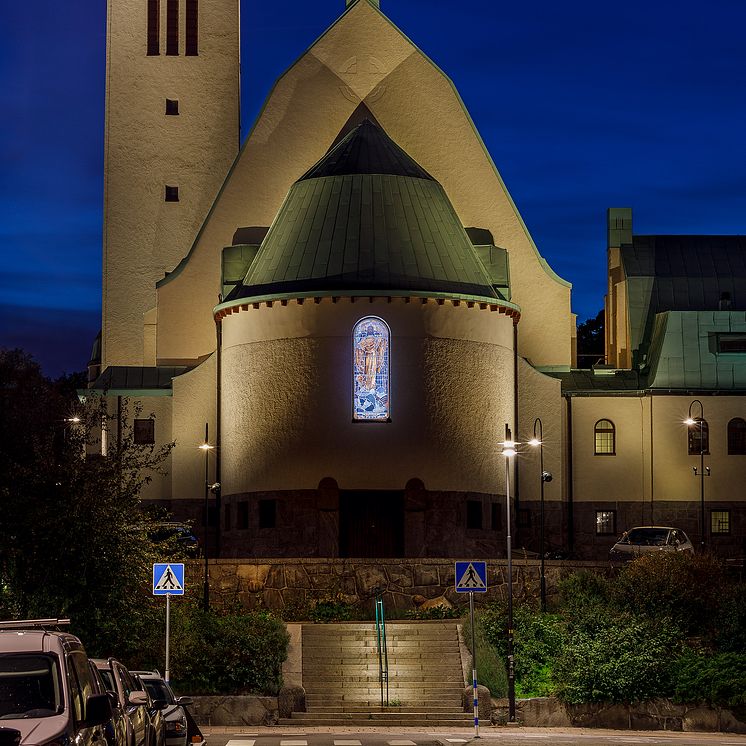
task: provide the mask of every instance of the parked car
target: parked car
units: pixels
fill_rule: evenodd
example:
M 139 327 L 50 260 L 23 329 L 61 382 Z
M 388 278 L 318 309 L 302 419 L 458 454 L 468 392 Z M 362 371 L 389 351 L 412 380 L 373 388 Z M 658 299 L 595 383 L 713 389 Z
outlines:
M 192 531 L 188 524 L 176 522 L 165 521 L 157 524 L 149 536 L 151 540 L 157 543 L 169 541 L 173 541 L 176 547 L 179 547 L 187 557 L 198 557 L 200 553 L 200 548 L 199 541 Z
M 21 746 L 37 746 L 69 743 L 78 746 L 99 746 L 105 740 L 104 729 L 112 716 L 111 702 L 107 694 L 97 691 L 84 647 L 78 637 L 52 629 L 70 621 L 47 619 L 0 622 L 0 725 L 3 729 L 3 739 L 19 742 Z
M 625 532 L 610 550 L 609 555 L 611 560 L 628 560 L 644 554 L 660 552 L 679 552 L 694 553 L 694 547 L 684 531 L 675 527 L 653 526 L 633 527 Z
M 113 658 L 107 659 L 91 659 L 99 671 L 108 691 L 115 695 L 117 704 L 116 709 L 118 714 L 122 716 L 126 722 L 127 746 L 156 746 L 153 737 L 150 716 L 148 712 L 149 699 L 147 694 L 121 662 Z
M 165 701 L 166 706 L 162 713 L 165 724 L 165 746 L 186 746 L 188 728 L 186 706 L 193 704 L 190 697 L 182 697 L 176 698 L 168 683 L 163 679 L 158 671 L 135 671 L 131 672 L 142 682 L 152 699 Z
M 147 711 L 149 719 L 150 729 L 149 742 L 151 746 L 165 746 L 166 733 L 165 722 L 163 715 L 163 710 L 168 706 L 165 700 L 154 697 L 139 678 L 139 677 L 133 674 L 137 683 L 146 693 L 148 697 Z
M 118 707 L 117 696 L 109 690 L 100 672 L 92 660 L 89 659 L 88 663 L 92 676 L 95 690 L 101 694 L 105 694 L 110 698 L 112 709 L 112 717 L 104 726 L 104 733 L 106 740 L 106 746 L 128 746 L 127 718 L 124 714 Z

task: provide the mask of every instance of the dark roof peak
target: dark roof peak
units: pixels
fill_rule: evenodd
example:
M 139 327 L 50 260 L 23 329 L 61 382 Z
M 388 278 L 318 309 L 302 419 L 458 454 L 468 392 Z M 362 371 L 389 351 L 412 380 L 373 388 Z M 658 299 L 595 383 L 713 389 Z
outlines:
M 352 130 L 318 162 L 301 177 L 299 181 L 332 176 L 372 174 L 402 176 L 431 180 L 435 179 L 389 137 L 378 123 L 365 116 L 361 122 Z

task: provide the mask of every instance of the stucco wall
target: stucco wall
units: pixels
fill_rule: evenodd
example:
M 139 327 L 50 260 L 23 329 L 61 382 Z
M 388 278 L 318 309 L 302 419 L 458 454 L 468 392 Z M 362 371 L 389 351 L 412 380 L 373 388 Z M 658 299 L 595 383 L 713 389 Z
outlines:
M 512 422 L 513 400 L 512 320 L 496 311 L 411 300 L 386 298 L 354 303 L 347 299 L 253 308 L 226 317 L 223 322 L 223 494 L 272 489 L 315 489 L 323 477 L 333 477 L 342 489 L 402 489 L 413 476 L 424 481 L 428 489 L 493 492 L 502 467 L 495 444 L 502 440 L 504 422 Z M 391 423 L 352 422 L 352 329 L 357 320 L 369 314 L 385 319 L 391 330 Z
M 215 349 L 210 312 L 219 291 L 220 253 L 238 226 L 269 226 L 293 182 L 324 154 L 358 104 L 363 101 L 391 137 L 442 183 L 463 224 L 491 229 L 497 244 L 509 250 L 514 300 L 522 307 L 525 332 L 521 336 L 521 352 L 537 364 L 569 365 L 570 359 L 570 286 L 555 276 L 538 253 L 454 88 L 438 69 L 367 2 L 358 2 L 277 82 L 190 255 L 177 272 L 158 288 L 158 359 L 165 360 L 196 358 Z
M 143 357 L 143 315 L 156 305 L 155 283 L 177 264 L 188 250 L 239 148 L 239 49 L 238 0 L 202 0 L 199 5 L 199 56 L 185 56 L 184 4 L 180 3 L 180 55 L 165 56 L 166 2 L 161 2 L 161 55 L 147 56 L 147 12 L 142 0 L 108 0 L 104 206 L 103 309 L 103 365 L 141 365 Z M 164 202 L 164 190 L 166 185 L 179 186 L 179 202 Z M 165 116 L 165 98 L 179 101 L 179 115 Z

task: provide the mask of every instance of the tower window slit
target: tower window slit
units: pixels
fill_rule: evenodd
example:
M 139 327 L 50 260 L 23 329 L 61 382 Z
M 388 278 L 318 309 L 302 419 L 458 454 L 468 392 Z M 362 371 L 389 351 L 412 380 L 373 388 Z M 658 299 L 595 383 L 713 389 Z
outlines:
M 194 56 L 198 55 L 198 0 L 186 0 L 185 9 L 185 32 L 186 36 L 185 43 L 185 54 L 188 56 Z
M 179 32 L 178 28 L 179 22 L 179 0 L 167 0 L 166 50 L 166 55 L 178 55 L 179 51 Z
M 154 56 L 160 54 L 160 0 L 148 0 L 147 5 L 147 56 Z

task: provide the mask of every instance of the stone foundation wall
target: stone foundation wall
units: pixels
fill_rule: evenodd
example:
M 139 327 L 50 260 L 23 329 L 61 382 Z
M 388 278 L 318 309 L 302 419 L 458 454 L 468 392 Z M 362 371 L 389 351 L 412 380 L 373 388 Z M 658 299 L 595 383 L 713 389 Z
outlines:
M 400 619 L 407 611 L 436 605 L 459 606 L 468 604 L 468 594 L 455 592 L 454 559 L 273 559 L 254 560 L 240 559 L 209 560 L 210 593 L 212 604 L 226 606 L 239 603 L 246 609 L 263 608 L 280 610 L 288 606 L 301 606 L 315 601 L 335 599 L 369 608 L 372 614 L 376 589 L 382 590 L 387 616 Z M 539 597 L 540 561 L 515 559 L 513 563 L 513 593 L 515 599 Z M 559 580 L 580 568 L 607 574 L 612 571 L 608 563 L 590 562 L 545 561 L 545 573 L 548 596 L 556 595 Z M 488 560 L 488 592 L 475 594 L 475 603 L 507 598 L 507 564 L 505 560 Z M 188 562 L 186 584 L 190 587 L 202 587 L 204 564 L 200 559 Z

